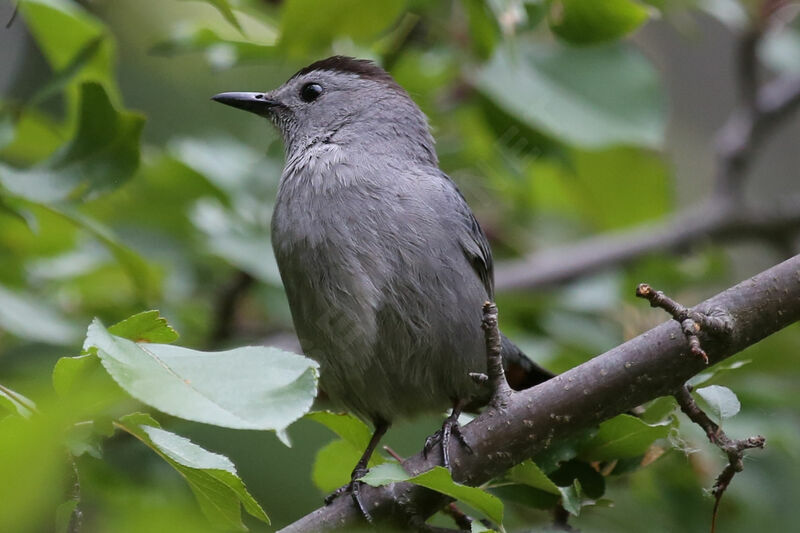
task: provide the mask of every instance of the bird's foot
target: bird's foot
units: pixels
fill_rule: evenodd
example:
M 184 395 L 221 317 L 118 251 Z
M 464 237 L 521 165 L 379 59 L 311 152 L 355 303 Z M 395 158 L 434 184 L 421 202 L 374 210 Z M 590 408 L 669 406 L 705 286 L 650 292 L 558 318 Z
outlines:
M 351 475 L 351 481 L 347 484 L 337 489 L 326 497 L 324 501 L 326 506 L 329 505 L 340 496 L 349 494 L 360 513 L 369 523 L 373 523 L 373 518 L 366 508 L 361 498 L 360 489 L 363 484 L 359 479 L 367 473 L 368 469 L 357 468 Z
M 423 455 L 427 458 L 428 453 L 439 443 L 441 443 L 443 458 L 443 466 L 451 471 L 450 454 L 450 445 L 451 437 L 455 437 L 456 441 L 460 443 L 466 452 L 471 454 L 473 451 L 462 432 L 458 419 L 460 412 L 455 410 L 452 414 L 445 419 L 441 429 L 427 438 L 423 450 Z

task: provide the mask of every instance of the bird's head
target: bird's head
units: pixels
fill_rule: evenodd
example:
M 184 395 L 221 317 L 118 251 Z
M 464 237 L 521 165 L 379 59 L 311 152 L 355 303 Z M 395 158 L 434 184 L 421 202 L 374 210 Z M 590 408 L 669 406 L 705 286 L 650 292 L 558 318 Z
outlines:
M 281 86 L 269 92 L 227 92 L 213 96 L 214 100 L 270 119 L 281 132 L 289 155 L 311 148 L 317 143 L 337 144 L 346 149 L 356 149 L 374 156 L 394 151 L 393 155 L 406 155 L 435 162 L 436 158 L 426 118 L 404 89 L 384 70 L 371 61 L 341 56 L 334 56 L 316 62 L 300 70 Z

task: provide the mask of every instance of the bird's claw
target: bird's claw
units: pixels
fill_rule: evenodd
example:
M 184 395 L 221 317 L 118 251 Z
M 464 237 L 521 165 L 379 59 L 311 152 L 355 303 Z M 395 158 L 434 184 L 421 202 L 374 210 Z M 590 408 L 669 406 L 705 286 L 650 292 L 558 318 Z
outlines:
M 373 523 L 373 518 L 366 508 L 361 498 L 360 492 L 360 488 L 364 483 L 359 479 L 367 473 L 367 469 L 356 469 L 351 476 L 351 481 L 347 484 L 337 489 L 326 497 L 324 500 L 326 506 L 331 504 L 335 499 L 344 494 L 349 493 L 356 507 L 360 513 L 369 523 Z
M 428 453 L 435 447 L 437 443 L 441 443 L 443 458 L 443 466 L 451 471 L 450 454 L 450 441 L 452 435 L 460 443 L 466 452 L 472 454 L 473 450 L 462 433 L 458 418 L 451 415 L 444 422 L 441 429 L 426 439 L 423 451 L 424 458 L 427 458 Z

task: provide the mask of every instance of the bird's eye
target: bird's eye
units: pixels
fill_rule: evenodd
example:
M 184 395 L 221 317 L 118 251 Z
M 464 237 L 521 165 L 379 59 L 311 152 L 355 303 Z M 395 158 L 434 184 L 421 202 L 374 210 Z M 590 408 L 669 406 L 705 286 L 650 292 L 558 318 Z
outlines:
M 302 88 L 300 92 L 300 96 L 303 101 L 307 102 L 311 102 L 317 99 L 323 91 L 322 86 L 317 83 L 306 83 Z

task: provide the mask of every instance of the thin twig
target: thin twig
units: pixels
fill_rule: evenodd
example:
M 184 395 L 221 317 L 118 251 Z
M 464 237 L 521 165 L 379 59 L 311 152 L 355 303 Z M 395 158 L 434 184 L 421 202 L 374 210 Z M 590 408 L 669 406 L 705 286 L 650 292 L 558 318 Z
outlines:
M 768 206 L 739 206 L 720 198 L 713 198 L 698 206 L 685 208 L 666 220 L 637 227 L 585 239 L 574 243 L 543 250 L 522 259 L 501 261 L 496 266 L 496 291 L 542 288 L 560 284 L 588 275 L 593 275 L 608 268 L 626 265 L 651 253 L 661 254 L 684 250 L 691 245 L 707 242 L 741 242 L 749 239 L 762 241 L 800 230 L 800 195 L 786 197 Z
M 400 463 L 401 463 L 401 465 L 404 460 L 394 449 L 387 445 L 383 445 L 383 449 L 392 457 Z
M 692 354 L 702 358 L 706 364 L 710 363 L 708 356 L 702 347 L 697 334 L 702 330 L 719 335 L 731 332 L 733 327 L 730 316 L 723 310 L 716 309 L 711 313 L 704 313 L 685 307 L 662 292 L 653 290 L 648 284 L 642 283 L 637 286 L 636 296 L 647 299 L 652 307 L 662 309 L 671 315 L 681 326 L 682 330 L 688 341 Z
M 500 408 L 504 407 L 508 399 L 513 392 L 506 379 L 503 364 L 501 352 L 502 348 L 502 341 L 498 326 L 498 313 L 497 306 L 492 302 L 486 301 L 483 306 L 483 317 L 481 326 L 484 331 L 487 357 L 487 374 L 475 373 L 470 374 L 473 379 L 480 384 L 488 384 L 492 392 L 491 399 L 489 403 L 489 407 Z
M 729 438 L 725 433 L 697 404 L 692 396 L 689 386 L 684 385 L 674 395 L 680 408 L 690 419 L 704 430 L 710 442 L 720 448 L 728 457 L 728 464 L 716 479 L 712 491 L 715 501 L 712 513 L 711 533 L 715 532 L 719 506 L 723 495 L 736 473 L 743 470 L 743 458 L 745 450 L 756 448 L 763 448 L 765 444 L 765 438 L 761 435 L 744 439 L 734 440 Z

